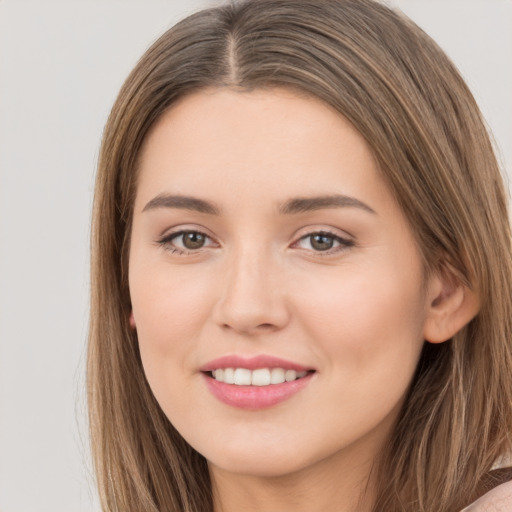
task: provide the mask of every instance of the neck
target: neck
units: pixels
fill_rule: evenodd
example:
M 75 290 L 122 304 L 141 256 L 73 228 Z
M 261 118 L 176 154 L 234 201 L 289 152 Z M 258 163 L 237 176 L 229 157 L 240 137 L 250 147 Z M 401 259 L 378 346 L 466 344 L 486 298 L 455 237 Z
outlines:
M 347 460 L 341 465 L 336 454 L 318 463 L 314 466 L 282 476 L 261 476 L 234 474 L 217 467 L 210 465 L 210 471 L 212 479 L 215 512 L 237 512 L 241 510 L 248 512 L 324 512 L 328 511 L 343 512 L 371 512 L 374 498 L 374 485 L 371 461 L 366 463 L 354 460 Z

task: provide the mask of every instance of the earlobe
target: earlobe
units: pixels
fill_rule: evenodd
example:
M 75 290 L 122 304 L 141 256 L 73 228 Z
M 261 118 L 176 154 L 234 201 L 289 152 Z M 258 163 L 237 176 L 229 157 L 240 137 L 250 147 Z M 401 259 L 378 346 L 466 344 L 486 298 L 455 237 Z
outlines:
M 135 320 L 133 313 L 133 309 L 131 312 L 130 310 L 129 320 L 129 324 L 131 329 L 135 330 L 136 329 L 136 325 Z
M 427 308 L 428 308 L 423 335 L 425 340 L 431 343 L 441 343 L 450 339 L 476 316 L 480 307 L 478 295 L 467 286 L 458 280 L 450 272 L 445 272 L 432 277 L 429 287 Z

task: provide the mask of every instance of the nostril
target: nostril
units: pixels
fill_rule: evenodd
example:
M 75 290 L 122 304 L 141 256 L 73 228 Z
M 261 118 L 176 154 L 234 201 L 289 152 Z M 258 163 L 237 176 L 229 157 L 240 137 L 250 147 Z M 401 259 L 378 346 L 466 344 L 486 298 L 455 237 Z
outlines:
M 254 327 L 245 325 L 232 325 L 228 323 L 222 324 L 222 328 L 226 330 L 233 330 L 237 332 L 253 333 L 262 331 L 266 332 L 271 331 L 278 329 L 278 326 L 271 323 L 263 323 L 255 325 Z
M 258 324 L 257 328 L 266 329 L 266 330 L 271 329 L 273 329 L 275 326 L 270 323 L 264 323 L 259 325 Z

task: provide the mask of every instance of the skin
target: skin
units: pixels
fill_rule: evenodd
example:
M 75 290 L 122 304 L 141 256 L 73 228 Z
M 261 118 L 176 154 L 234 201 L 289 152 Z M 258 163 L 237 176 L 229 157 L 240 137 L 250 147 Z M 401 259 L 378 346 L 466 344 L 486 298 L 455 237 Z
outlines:
M 512 502 L 512 481 L 500 485 L 486 494 L 474 503 L 460 512 L 505 512 L 511 508 Z
M 398 414 L 433 318 L 432 304 L 444 301 L 440 279 L 425 280 L 420 254 L 406 219 L 394 200 L 364 139 L 345 119 L 319 101 L 282 90 L 243 92 L 215 88 L 186 97 L 164 114 L 151 131 L 142 150 L 130 248 L 129 280 L 133 311 L 132 324 L 137 331 L 143 365 L 151 388 L 166 415 L 186 440 L 208 460 L 214 486 L 216 511 L 365 511 L 371 508 L 373 482 L 369 474 Z M 266 353 L 316 369 L 307 387 L 284 402 L 262 410 L 244 410 L 224 404 L 209 392 L 199 368 L 212 359 L 233 354 L 247 357 Z M 366 205 L 331 206 L 298 213 L 279 212 L 288 200 L 336 194 L 348 196 Z M 221 212 L 214 214 L 165 205 L 153 200 L 163 194 L 189 196 L 213 203 Z M 183 237 L 169 237 L 183 229 L 206 234 L 204 247 L 184 250 Z M 310 235 L 327 231 L 334 246 L 329 251 L 317 250 Z

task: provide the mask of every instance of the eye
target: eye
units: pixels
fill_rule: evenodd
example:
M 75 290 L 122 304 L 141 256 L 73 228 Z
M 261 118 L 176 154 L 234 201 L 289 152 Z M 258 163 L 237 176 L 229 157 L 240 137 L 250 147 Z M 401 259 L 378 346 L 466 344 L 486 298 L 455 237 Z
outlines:
M 205 247 L 213 245 L 214 243 L 210 237 L 204 233 L 194 230 L 183 230 L 178 232 L 174 232 L 164 236 L 164 237 L 157 242 L 166 249 L 173 253 L 184 254 L 191 252 L 195 252 Z
M 187 249 L 192 250 L 198 249 L 204 246 L 207 240 L 207 236 L 199 232 L 190 231 L 188 232 L 184 232 L 174 238 L 173 240 L 181 240 L 181 244 Z
M 298 248 L 319 252 L 330 253 L 339 251 L 353 246 L 354 244 L 353 240 L 346 239 L 332 233 L 326 232 L 315 232 L 302 237 L 295 244 Z

